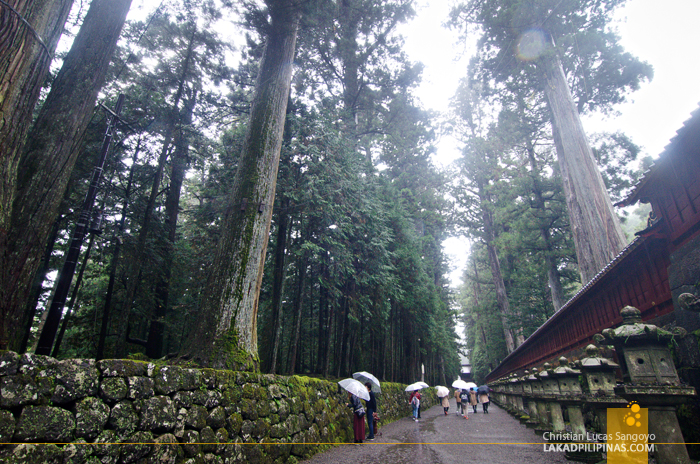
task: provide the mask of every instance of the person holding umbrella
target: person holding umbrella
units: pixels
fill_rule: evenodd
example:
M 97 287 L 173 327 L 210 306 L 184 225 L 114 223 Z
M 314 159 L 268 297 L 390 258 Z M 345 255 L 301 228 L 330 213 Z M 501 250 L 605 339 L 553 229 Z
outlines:
M 449 391 L 446 387 L 440 386 L 436 386 L 437 395 L 441 402 L 445 415 L 447 415 L 449 408 Z
M 345 379 L 337 383 L 343 388 L 348 391 L 348 395 L 349 403 L 345 404 L 353 410 L 353 427 L 355 443 L 362 443 L 365 438 L 365 422 L 364 417 L 365 413 L 365 409 L 362 405 L 360 398 L 370 401 L 370 397 L 364 385 L 355 379 Z
M 477 411 L 477 394 L 474 388 L 473 387 L 469 389 L 469 391 L 470 403 L 473 409 L 473 412 L 476 413 Z
M 364 383 L 364 384 L 368 392 L 369 399 L 366 400 L 367 416 L 367 421 L 369 428 L 369 436 L 366 440 L 373 440 L 376 430 L 376 424 L 374 414 L 377 410 L 377 406 L 375 392 L 381 395 L 381 389 L 379 380 L 373 375 L 365 371 L 353 373 L 352 378 Z
M 370 400 L 366 401 L 367 411 L 366 415 L 369 428 L 369 435 L 366 440 L 374 440 L 374 434 L 375 430 L 374 423 L 374 413 L 377 409 L 376 397 L 372 389 L 372 382 L 366 382 L 365 385 L 369 393 Z
M 454 396 L 456 400 L 456 414 L 459 415 L 461 410 L 461 403 L 460 390 L 458 389 L 456 389 L 454 393 Z
M 489 392 L 490 388 L 486 385 L 481 385 L 483 386 L 478 387 L 477 393 L 479 394 L 479 401 L 482 403 L 483 413 L 488 414 L 488 406 L 490 402 Z
M 347 406 L 353 409 L 353 427 L 355 443 L 362 443 L 365 438 L 365 422 L 364 420 L 365 410 L 361 403 L 360 398 L 348 392 L 349 403 L 346 403 Z
M 468 405 L 470 400 L 470 396 L 467 390 L 466 389 L 462 389 L 460 393 L 460 399 L 462 414 L 463 417 L 468 420 Z
M 410 403 L 412 407 L 413 415 L 413 420 L 417 422 L 419 418 L 418 414 L 420 405 L 420 394 L 417 390 L 412 394 L 411 398 Z
M 441 398 L 441 404 L 443 408 L 444 412 L 444 416 L 448 414 L 449 406 L 449 401 L 448 396 L 445 396 Z

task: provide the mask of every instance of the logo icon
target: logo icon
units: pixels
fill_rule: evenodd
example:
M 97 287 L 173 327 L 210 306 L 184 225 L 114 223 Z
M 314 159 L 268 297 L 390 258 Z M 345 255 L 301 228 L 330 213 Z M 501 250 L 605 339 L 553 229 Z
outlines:
M 641 427 L 642 425 L 641 418 L 642 420 L 641 408 L 636 401 L 631 401 L 627 406 L 630 410 L 624 417 L 624 422 L 627 426 L 632 427 Z

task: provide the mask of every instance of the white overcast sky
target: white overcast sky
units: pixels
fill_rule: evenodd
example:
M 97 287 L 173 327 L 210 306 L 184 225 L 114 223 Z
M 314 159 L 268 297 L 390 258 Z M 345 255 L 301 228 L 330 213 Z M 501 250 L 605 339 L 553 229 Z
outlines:
M 644 150 L 641 154 L 657 157 L 700 102 L 700 28 L 697 23 L 700 16 L 700 0 L 629 0 L 626 6 L 618 12 L 616 25 L 625 49 L 654 67 L 654 79 L 642 85 L 641 89 L 628 97 L 629 101 L 617 108 L 620 114 L 609 118 L 589 117 L 583 121 L 586 132 L 607 131 L 622 131 Z M 446 21 L 451 1 L 438 1 L 418 0 L 417 17 L 402 30 L 406 37 L 406 49 L 412 60 L 423 62 L 426 67 L 418 96 L 426 107 L 441 111 L 445 111 L 460 77 L 465 75 L 470 54 L 467 46 L 456 42 L 455 33 L 442 28 L 441 24 Z M 452 238 L 445 241 L 444 248 L 451 260 L 454 269 L 451 275 L 452 285 L 458 285 L 468 252 L 468 245 L 465 239 Z M 439 146 L 435 161 L 444 165 L 449 164 L 459 154 L 454 142 L 445 139 Z

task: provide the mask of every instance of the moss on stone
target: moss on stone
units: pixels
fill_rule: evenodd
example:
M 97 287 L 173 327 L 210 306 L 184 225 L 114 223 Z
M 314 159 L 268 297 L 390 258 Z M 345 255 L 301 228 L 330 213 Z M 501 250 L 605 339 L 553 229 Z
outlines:
M 232 326 L 228 331 L 216 339 L 209 359 L 209 365 L 223 368 L 235 371 L 251 371 L 255 372 L 259 371 L 259 359 L 257 355 L 248 352 L 240 346 L 237 330 Z
M 22 410 L 15 434 L 15 438 L 21 441 L 38 442 L 71 442 L 74 438 L 76 426 L 74 416 L 70 412 L 64 409 L 46 406 L 27 406 Z

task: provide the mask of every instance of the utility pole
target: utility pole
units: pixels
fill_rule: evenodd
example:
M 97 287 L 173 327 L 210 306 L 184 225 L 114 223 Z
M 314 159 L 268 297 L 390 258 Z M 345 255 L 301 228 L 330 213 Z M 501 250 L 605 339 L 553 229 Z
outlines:
M 36 354 L 50 355 L 60 322 L 65 303 L 76 268 L 82 244 L 87 233 L 89 224 L 92 216 L 92 212 L 103 170 L 104 165 L 113 137 L 113 133 L 121 111 L 125 96 L 120 94 L 113 112 L 109 110 L 111 114 L 103 141 L 100 157 L 94 169 L 88 191 L 83 204 L 82 210 L 72 237 L 70 246 L 63 266 L 59 275 L 54 296 L 50 305 L 45 323 L 37 345 Z

